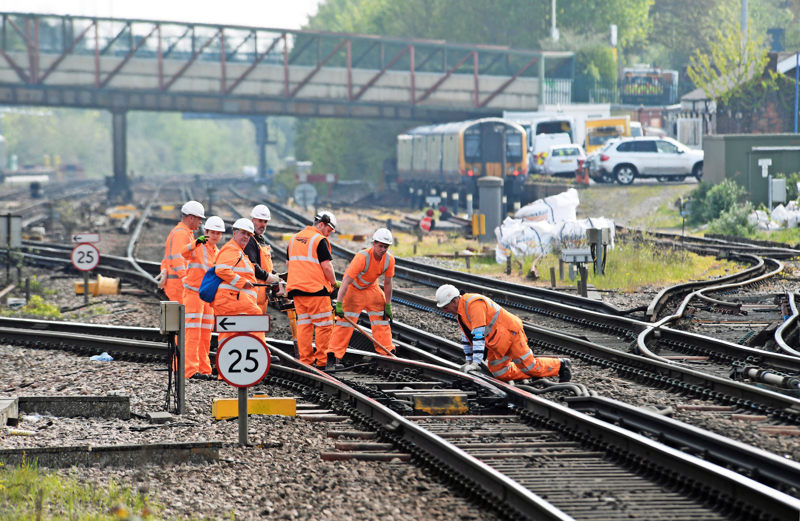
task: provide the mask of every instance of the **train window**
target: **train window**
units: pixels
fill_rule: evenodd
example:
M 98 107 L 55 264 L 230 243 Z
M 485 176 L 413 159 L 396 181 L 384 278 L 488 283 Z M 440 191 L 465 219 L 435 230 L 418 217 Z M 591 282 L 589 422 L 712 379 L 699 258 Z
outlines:
M 480 134 L 464 134 L 465 159 L 468 161 L 479 161 L 481 158 L 481 138 Z
M 507 133 L 506 138 L 506 145 L 507 161 L 522 161 L 522 135 L 517 133 Z

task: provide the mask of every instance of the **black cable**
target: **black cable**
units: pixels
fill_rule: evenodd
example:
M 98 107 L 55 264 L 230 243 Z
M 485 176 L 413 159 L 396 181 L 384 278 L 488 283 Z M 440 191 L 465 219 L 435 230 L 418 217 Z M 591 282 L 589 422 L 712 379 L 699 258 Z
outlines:
M 625 315 L 641 311 L 645 311 L 647 310 L 649 306 L 648 305 L 645 305 L 626 310 L 620 311 L 619 315 Z

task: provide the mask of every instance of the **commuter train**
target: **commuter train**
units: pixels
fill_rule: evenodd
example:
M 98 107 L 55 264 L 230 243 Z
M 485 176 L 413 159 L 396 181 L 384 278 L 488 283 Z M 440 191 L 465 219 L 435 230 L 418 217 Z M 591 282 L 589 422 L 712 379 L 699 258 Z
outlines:
M 468 193 L 477 196 L 477 180 L 483 177 L 499 177 L 504 179 L 504 190 L 509 202 L 518 201 L 528 172 L 526 131 L 519 124 L 499 118 L 487 118 L 475 120 L 417 127 L 397 137 L 397 174 L 400 191 L 421 190 L 426 196 L 435 190 L 439 192 L 458 193 L 463 203 Z

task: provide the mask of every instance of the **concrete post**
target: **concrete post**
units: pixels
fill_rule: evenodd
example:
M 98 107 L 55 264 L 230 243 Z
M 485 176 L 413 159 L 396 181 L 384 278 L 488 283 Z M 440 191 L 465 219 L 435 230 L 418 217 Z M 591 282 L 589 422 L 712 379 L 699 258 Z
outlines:
M 418 207 L 421 211 L 423 209 L 425 202 L 424 194 L 422 189 L 418 189 L 417 193 L 418 199 L 417 204 L 418 202 Z
M 495 228 L 499 227 L 503 218 L 501 212 L 501 202 L 504 182 L 502 178 L 496 177 L 482 177 L 477 182 L 479 191 L 480 207 L 480 213 L 485 215 L 485 234 L 480 236 L 480 242 L 492 242 L 494 239 L 494 232 Z
M 112 112 L 113 146 L 113 164 L 114 178 L 108 194 L 109 200 L 120 199 L 125 202 L 130 202 L 132 198 L 127 175 L 126 124 L 126 112 Z
M 473 203 L 473 195 L 471 194 L 467 194 L 466 197 L 466 211 L 468 216 L 470 216 L 474 214 Z
M 453 209 L 452 210 L 454 214 L 458 214 L 460 209 L 459 204 L 459 194 L 460 193 L 456 192 L 452 194 L 452 205 Z
M 256 134 L 256 142 L 259 160 L 257 176 L 259 180 L 266 180 L 267 165 L 266 154 L 266 147 L 268 143 L 268 127 L 266 118 L 252 118 L 251 120 L 255 126 Z
M 443 190 L 440 194 L 441 201 L 440 206 L 444 206 L 445 208 L 449 209 L 448 200 L 448 193 L 444 191 Z

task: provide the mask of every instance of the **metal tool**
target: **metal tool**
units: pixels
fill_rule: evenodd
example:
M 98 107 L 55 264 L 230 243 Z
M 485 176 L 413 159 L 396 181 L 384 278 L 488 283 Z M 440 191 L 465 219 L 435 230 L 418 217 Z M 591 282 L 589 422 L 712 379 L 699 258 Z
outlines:
M 374 339 L 374 337 L 356 323 L 346 316 L 342 317 L 352 325 L 362 334 L 371 340 L 375 344 L 382 348 L 389 355 L 387 356 L 395 357 L 392 350 L 385 347 L 381 343 Z

